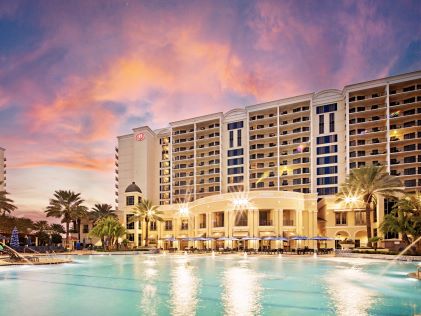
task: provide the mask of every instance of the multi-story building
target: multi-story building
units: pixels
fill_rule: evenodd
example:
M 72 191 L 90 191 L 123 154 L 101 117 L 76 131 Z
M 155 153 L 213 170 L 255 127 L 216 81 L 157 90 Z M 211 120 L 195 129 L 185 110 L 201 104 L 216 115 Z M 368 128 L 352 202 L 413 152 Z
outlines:
M 142 198 L 150 199 L 164 211 L 165 222 L 153 224 L 151 238 L 158 240 L 165 238 L 209 236 L 240 237 L 283 236 L 297 234 L 318 235 L 356 239 L 364 243 L 366 239 L 364 210 L 359 209 L 347 210 L 335 203 L 335 194 L 351 169 L 370 164 L 385 165 L 389 172 L 400 179 L 408 192 L 420 191 L 421 184 L 421 71 L 346 86 L 341 90 L 328 90 L 235 109 L 225 113 L 217 113 L 170 123 L 169 127 L 153 131 L 147 126 L 133 129 L 133 133 L 119 137 L 116 152 L 116 199 L 122 220 L 128 229 L 128 237 L 137 245 L 143 228 L 129 222 L 133 206 Z M 373 216 L 375 234 L 385 213 L 390 211 L 392 201 L 384 200 Z
M 0 191 L 1 191 L 5 190 L 6 186 L 6 164 L 5 149 L 0 147 Z

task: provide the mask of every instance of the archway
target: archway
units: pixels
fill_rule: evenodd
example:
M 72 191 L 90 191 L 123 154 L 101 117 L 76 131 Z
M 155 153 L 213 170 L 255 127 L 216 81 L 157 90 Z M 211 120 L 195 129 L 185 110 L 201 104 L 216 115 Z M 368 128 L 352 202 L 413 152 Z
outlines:
M 368 241 L 367 238 L 367 232 L 365 231 L 359 231 L 355 233 L 355 239 L 354 237 L 355 243 L 355 247 L 358 248 L 364 246 L 366 246 Z

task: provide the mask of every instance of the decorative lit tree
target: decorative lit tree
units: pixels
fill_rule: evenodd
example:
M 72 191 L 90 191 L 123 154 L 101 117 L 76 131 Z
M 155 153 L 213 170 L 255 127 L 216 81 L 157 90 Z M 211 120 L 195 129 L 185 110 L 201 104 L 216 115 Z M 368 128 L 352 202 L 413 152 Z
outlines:
M 10 242 L 10 246 L 13 248 L 18 248 L 19 246 L 19 237 L 17 228 L 15 227 L 12 231 Z

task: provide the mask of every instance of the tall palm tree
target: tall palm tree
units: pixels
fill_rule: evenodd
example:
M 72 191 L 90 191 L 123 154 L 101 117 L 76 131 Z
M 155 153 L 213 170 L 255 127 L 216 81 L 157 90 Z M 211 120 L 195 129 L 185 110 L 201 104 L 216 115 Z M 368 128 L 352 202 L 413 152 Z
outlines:
M 372 237 L 371 226 L 371 213 L 376 203 L 376 195 L 391 196 L 403 191 L 402 185 L 399 179 L 387 173 L 385 166 L 377 166 L 371 165 L 360 168 L 351 170 L 345 181 L 341 186 L 340 190 L 337 196 L 339 202 L 342 202 L 346 204 L 355 203 L 357 198 L 358 201 L 363 203 L 366 213 L 366 218 L 367 238 L 368 240 Z M 371 248 L 371 242 L 369 240 L 367 246 Z
M 158 221 L 162 222 L 163 218 L 160 215 L 164 214 L 164 212 L 158 210 L 159 206 L 154 206 L 151 200 L 143 199 L 140 203 L 133 208 L 133 212 L 134 214 L 131 219 L 132 222 L 137 221 L 145 221 L 146 225 L 145 234 L 145 246 L 147 247 L 149 244 L 148 234 L 149 232 L 149 223 L 152 221 Z
M 7 196 L 9 193 L 4 190 L 2 191 L 0 191 L 0 215 L 5 215 L 6 213 L 10 213 L 16 209 L 16 207 L 13 203 L 15 202 L 7 197 Z M 2 183 L 4 182 L 0 182 L 0 186 Z
M 89 218 L 93 223 L 95 225 L 97 221 L 103 218 L 108 217 L 113 217 L 117 219 L 119 217 L 115 214 L 115 210 L 113 210 L 111 205 L 109 204 L 98 204 L 100 203 L 96 204 L 95 205 L 89 213 Z
M 51 217 L 62 218 L 61 222 L 66 224 L 66 246 L 69 246 L 69 231 L 70 223 L 75 220 L 82 216 L 82 214 L 86 213 L 87 208 L 83 206 L 84 200 L 80 198 L 80 193 L 74 193 L 73 191 L 59 190 L 54 192 L 54 197 L 50 199 L 50 203 L 47 207 L 45 211 L 47 217 Z

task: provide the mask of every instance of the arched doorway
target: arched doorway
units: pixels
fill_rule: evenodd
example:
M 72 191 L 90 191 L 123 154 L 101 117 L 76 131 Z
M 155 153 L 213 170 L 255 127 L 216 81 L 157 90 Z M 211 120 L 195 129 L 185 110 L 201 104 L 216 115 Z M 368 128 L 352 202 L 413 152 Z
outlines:
M 341 249 L 341 242 L 345 240 L 350 238 L 350 234 L 346 231 L 337 231 L 335 235 L 335 249 Z
M 355 233 L 355 239 L 354 237 L 355 243 L 355 248 L 358 248 L 362 246 L 366 246 L 368 241 L 367 238 L 367 232 L 365 231 L 359 231 Z

